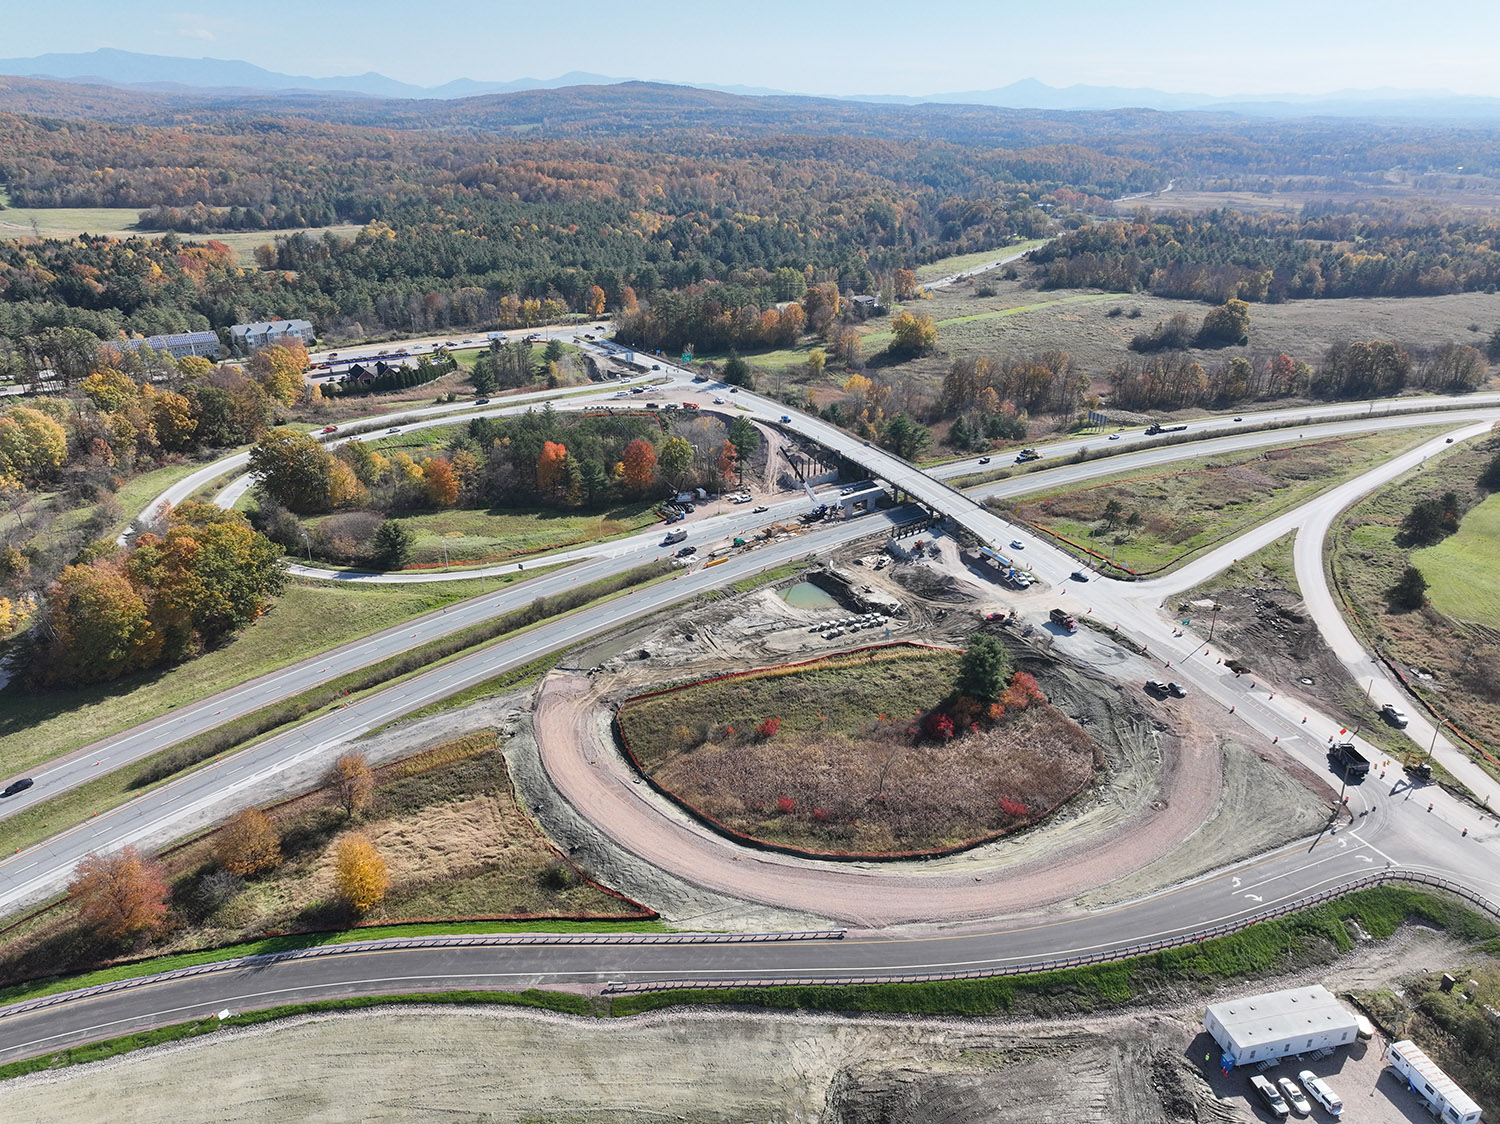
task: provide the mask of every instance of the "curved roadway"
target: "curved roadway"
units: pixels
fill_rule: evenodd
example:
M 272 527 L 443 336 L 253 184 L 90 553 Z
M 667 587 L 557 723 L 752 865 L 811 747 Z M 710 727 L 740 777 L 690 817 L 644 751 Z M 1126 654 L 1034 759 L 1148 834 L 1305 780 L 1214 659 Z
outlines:
M 1374 777 L 1350 793 L 1358 829 L 1282 850 L 1229 871 L 1117 909 L 948 935 L 901 938 L 882 936 L 804 945 L 629 945 L 605 951 L 596 946 L 374 951 L 240 969 L 93 998 L 19 1015 L 0 1010 L 0 1056 L 16 1056 L 214 1008 L 269 1005 L 284 998 L 371 991 L 685 977 L 884 974 L 991 966 L 1078 950 L 1118 947 L 1226 921 L 1387 866 L 1445 874 L 1489 896 L 1500 896 L 1495 823 L 1438 793 L 1432 811 Z M 546 623 L 523 636 L 436 669 L 217 763 L 0 864 L 0 913 L 56 890 L 79 856 L 130 841 L 159 842 L 248 802 L 263 775 L 324 755 L 329 747 L 474 682 L 655 608 L 795 556 L 825 552 L 842 541 L 877 530 L 884 516 L 818 530 L 621 597 L 581 615 Z M 1073 559 L 1028 536 L 1029 559 L 1054 590 L 1033 600 L 1086 599 L 1089 611 L 1118 625 L 1205 697 L 1317 769 L 1333 719 L 1288 706 L 1270 686 L 1231 675 L 1191 636 L 1178 637 L 1155 603 L 1246 552 L 1284 532 L 1274 521 L 1157 583 L 1068 585 Z M 466 608 L 474 619 L 499 610 L 505 598 L 524 600 L 585 577 L 581 567 L 474 601 L 340 650 L 346 669 L 403 646 L 404 633 L 439 635 Z M 332 674 L 332 653 L 179 713 L 157 739 L 178 740 L 189 732 L 175 727 L 181 719 L 225 721 L 220 702 L 240 707 L 243 695 L 266 700 Z M 1122 470 L 1139 458 L 1204 455 L 1222 441 L 1230 448 L 1285 442 L 1288 434 L 1272 432 L 1162 449 L 1054 470 L 1066 480 Z M 1463 410 L 1458 417 L 1422 416 L 1307 427 L 1307 434 L 1453 421 L 1482 432 L 1490 417 Z M 1118 662 L 1119 649 L 1088 630 L 1056 642 L 1084 661 Z M 1420 449 L 1313 502 L 1329 508 L 1393 476 Z M 910 466 L 864 447 L 849 450 L 881 476 L 903 487 Z M 957 503 L 1000 544 L 1015 532 L 964 496 Z M 801 415 L 789 427 L 839 447 L 857 441 Z M 1030 490 L 1044 483 L 1032 474 L 985 491 Z M 111 740 L 128 760 L 131 739 L 149 739 L 150 728 Z M 757 414 L 780 406 L 741 395 Z M 617 572 L 619 556 L 591 564 Z

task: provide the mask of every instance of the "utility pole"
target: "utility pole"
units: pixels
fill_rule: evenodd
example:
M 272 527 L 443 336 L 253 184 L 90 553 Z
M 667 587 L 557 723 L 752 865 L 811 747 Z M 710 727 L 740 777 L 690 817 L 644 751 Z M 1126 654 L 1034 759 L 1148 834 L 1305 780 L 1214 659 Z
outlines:
M 1210 632 L 1207 640 L 1208 644 L 1212 642 L 1213 637 L 1216 626 L 1217 615 L 1221 607 L 1219 603 L 1215 601 L 1212 607 L 1212 614 Z

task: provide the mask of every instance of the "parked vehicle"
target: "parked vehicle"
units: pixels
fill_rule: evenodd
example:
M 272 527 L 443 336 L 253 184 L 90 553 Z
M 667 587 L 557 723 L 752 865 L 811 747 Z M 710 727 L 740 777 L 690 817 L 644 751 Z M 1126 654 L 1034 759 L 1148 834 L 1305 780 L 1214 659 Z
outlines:
M 1328 1084 L 1309 1070 L 1303 1070 L 1298 1075 L 1298 1079 L 1309 1096 L 1325 1109 L 1331 1115 L 1337 1117 L 1343 1113 L 1343 1104 L 1341 1100 Z
M 1065 629 L 1070 633 L 1076 631 L 1078 627 L 1076 620 L 1065 610 L 1061 608 L 1054 608 L 1049 615 L 1051 622 Z
M 1404 711 L 1392 704 L 1385 704 L 1381 709 L 1381 715 L 1388 723 L 1397 728 L 1406 728 L 1409 721 L 1408 717 Z
M 1348 783 L 1359 783 L 1370 773 L 1371 763 L 1363 754 L 1354 743 L 1350 742 L 1336 743 L 1328 753 L 1334 762 L 1343 772 Z
M 1167 690 L 1173 697 L 1180 698 L 1184 698 L 1188 695 L 1184 686 L 1178 682 L 1172 681 L 1167 684 Z
M 1168 684 L 1160 679 L 1150 679 L 1145 682 L 1144 688 L 1147 693 L 1159 696 L 1165 696 L 1168 692 Z
M 1265 1077 L 1256 1074 L 1250 1078 L 1252 1087 L 1262 1098 L 1275 1116 L 1282 1119 L 1287 1118 L 1291 1113 L 1279 1090 Z
M 1298 1086 L 1289 1077 L 1280 1077 L 1277 1083 L 1284 1098 L 1296 1114 L 1300 1116 L 1305 1116 L 1311 1114 L 1311 1105 Z

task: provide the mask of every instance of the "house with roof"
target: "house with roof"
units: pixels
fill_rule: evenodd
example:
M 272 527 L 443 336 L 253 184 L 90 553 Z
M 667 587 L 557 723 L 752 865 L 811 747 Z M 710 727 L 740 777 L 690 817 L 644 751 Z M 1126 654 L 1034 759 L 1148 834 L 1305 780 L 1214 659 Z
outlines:
M 216 360 L 222 357 L 222 348 L 217 334 L 212 331 L 196 331 L 114 341 L 111 345 L 134 352 L 144 347 L 159 352 L 167 353 L 179 359 L 189 356 L 197 356 Z
M 236 354 L 249 355 L 264 347 L 279 344 L 294 343 L 310 347 L 316 338 L 312 323 L 301 319 L 280 319 L 271 321 L 232 325 L 229 331 L 232 346 Z

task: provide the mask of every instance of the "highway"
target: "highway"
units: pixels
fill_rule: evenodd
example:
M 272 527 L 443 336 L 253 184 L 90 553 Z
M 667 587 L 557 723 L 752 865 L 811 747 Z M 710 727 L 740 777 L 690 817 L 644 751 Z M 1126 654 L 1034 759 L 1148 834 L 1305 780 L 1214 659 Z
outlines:
M 1432 811 L 1373 778 L 1350 793 L 1356 828 L 1290 848 L 1178 889 L 1104 912 L 984 925 L 983 930 L 897 938 L 870 934 L 835 942 L 752 945 L 533 946 L 473 949 L 363 951 L 306 962 L 291 961 L 142 988 L 23 1015 L 0 1014 L 0 1057 L 15 1056 L 213 1008 L 268 1005 L 281 997 L 478 985 L 511 987 L 610 980 L 880 974 L 957 970 L 1048 958 L 1073 950 L 1116 948 L 1205 928 L 1387 868 L 1441 873 L 1492 897 L 1500 897 L 1495 821 L 1435 792 Z M 826 553 L 850 538 L 879 531 L 888 514 L 826 527 L 630 594 L 418 676 L 215 764 L 0 863 L 0 914 L 56 891 L 81 855 L 129 842 L 155 846 L 250 802 L 272 771 L 320 772 L 335 746 L 411 710 L 549 651 L 792 557 Z M 1129 634 L 1194 690 L 1245 725 L 1321 771 L 1324 737 L 1339 721 L 1279 702 L 1274 685 L 1232 676 L 1192 634 L 1180 638 L 1156 602 L 1252 548 L 1257 536 L 1275 538 L 1273 521 L 1158 584 L 1068 583 L 1075 560 L 1024 532 L 1028 561 L 1051 587 L 1022 606 L 1038 620 L 1048 605 L 1065 596 Z M 99 746 L 112 765 L 188 735 L 192 721 L 211 725 L 387 653 L 554 589 L 621 568 L 621 559 L 653 549 L 645 540 L 522 586 L 474 600 L 269 676 Z M 879 477 L 957 517 L 983 538 L 1002 547 L 1017 531 L 974 499 L 814 418 L 796 414 L 784 427 L 834 448 Z M 1285 443 L 1289 432 L 1237 434 L 1202 443 L 1153 448 L 988 485 L 979 495 L 1034 489 L 1222 449 Z M 1416 424 L 1450 424 L 1480 433 L 1500 412 L 1461 409 L 1445 414 L 1309 424 L 1305 437 Z M 1101 635 L 1086 630 L 1055 639 L 1058 652 L 1104 668 L 1120 662 L 1119 649 Z M 828 874 L 867 894 L 895 891 L 905 873 L 842 868 Z M 1325 506 L 1365 491 L 1402 470 L 1399 460 L 1329 493 Z M 783 407 L 742 391 L 738 403 L 763 419 L 780 419 Z M 67 769 L 95 770 L 93 754 L 76 756 L 36 790 L 57 791 Z M 1499 395 L 1461 399 L 1491 405 Z M 1311 416 L 1286 410 L 1287 421 Z M 969 462 L 946 471 L 974 471 Z

